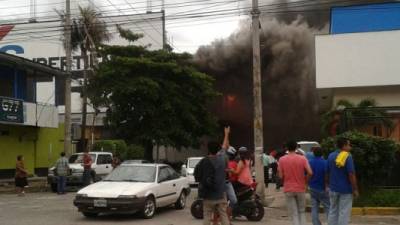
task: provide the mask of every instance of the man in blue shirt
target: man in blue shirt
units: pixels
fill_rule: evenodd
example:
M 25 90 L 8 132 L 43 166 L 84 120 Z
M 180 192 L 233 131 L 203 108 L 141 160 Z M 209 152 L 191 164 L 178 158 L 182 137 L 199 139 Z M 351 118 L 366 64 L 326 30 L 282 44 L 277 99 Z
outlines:
M 328 158 L 328 171 L 329 177 L 330 199 L 331 204 L 328 219 L 328 225 L 347 225 L 350 219 L 352 206 L 353 196 L 358 197 L 359 195 L 353 159 L 350 153 L 351 147 L 350 141 L 345 138 L 339 138 L 337 141 L 337 147 L 340 149 L 331 153 Z
M 313 225 L 321 225 L 321 222 L 319 218 L 319 207 L 321 203 L 324 208 L 327 217 L 328 217 L 329 209 L 330 205 L 328 192 L 327 191 L 328 189 L 326 183 L 327 179 L 327 162 L 322 156 L 322 149 L 319 147 L 313 147 L 312 152 L 313 150 L 313 157 L 309 161 L 310 166 L 313 172 L 313 176 L 311 178 L 309 182 L 309 186 L 311 198 L 311 202 L 312 208 L 311 212 L 312 216 L 312 221 Z

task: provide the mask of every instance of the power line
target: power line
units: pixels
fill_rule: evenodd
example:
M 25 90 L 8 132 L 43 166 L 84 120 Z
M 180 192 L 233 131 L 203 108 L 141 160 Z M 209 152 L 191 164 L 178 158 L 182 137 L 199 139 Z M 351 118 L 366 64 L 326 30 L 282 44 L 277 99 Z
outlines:
M 205 3 L 203 2 L 212 1 L 213 3 L 217 3 L 213 0 L 204 0 L 201 2 L 195 1 L 183 2 L 177 3 L 165 4 L 165 5 L 167 9 L 169 5 L 170 7 L 175 9 L 181 7 L 188 7 L 198 5 L 202 5 Z M 111 5 L 101 6 L 97 6 L 97 4 L 92 4 L 100 11 L 104 13 L 115 13 L 116 11 L 112 10 L 106 11 L 100 9 L 102 8 L 109 8 L 110 6 Z M 40 12 L 37 14 L 46 14 L 54 12 L 54 10 L 52 11 L 46 11 Z M 38 19 L 50 18 L 49 19 L 54 18 L 54 16 L 53 16 L 48 16 L 44 17 L 38 17 Z M 13 14 L 12 16 L 22 15 L 26 15 L 28 13 L 25 13 L 21 14 Z M 119 9 L 118 12 L 129 10 L 130 9 Z M 276 5 L 281 4 L 283 3 L 276 3 L 272 4 L 269 5 Z M 136 7 L 136 9 L 142 8 L 140 9 L 145 9 L 145 7 Z M 78 12 L 80 11 L 76 9 L 77 13 Z M 163 5 L 157 5 L 161 7 Z M 228 1 L 222 1 L 225 2 L 230 2 Z M 23 18 L 26 19 L 30 19 L 28 18 Z M 292 4 L 296 2 L 291 3 Z M 18 19 L 21 20 L 21 18 Z M 13 7 L 8 7 L 11 8 Z
M 197 18 L 214 17 L 223 16 L 236 15 L 236 14 L 238 10 L 236 9 L 227 9 L 223 10 L 210 11 L 206 12 L 198 13 L 187 14 L 189 13 L 183 14 L 179 14 L 173 15 L 170 17 L 166 17 L 170 20 L 194 19 Z M 268 7 L 272 5 L 265 5 L 261 8 L 267 8 L 267 9 L 266 10 L 262 10 L 263 13 L 275 14 L 290 13 L 305 13 L 316 12 L 325 11 L 329 9 L 322 9 L 300 10 L 280 10 L 280 11 L 268 9 L 267 6 Z M 304 8 L 304 4 L 299 6 Z M 246 9 L 246 6 L 245 8 L 241 8 L 240 10 Z M 343 3 L 346 1 L 341 1 L 339 2 Z M 323 3 L 321 4 L 327 4 L 327 2 Z M 145 30 L 142 27 L 141 30 Z M 290 7 L 286 7 L 284 8 L 288 8 Z M 154 18 L 149 19 L 150 20 Z M 167 23 L 170 24 L 172 23 Z
M 171 8 L 190 7 L 192 6 L 203 5 L 205 1 L 214 1 L 212 0 L 205 0 L 201 2 L 197 1 L 193 1 L 177 3 L 166 4 L 166 5 L 168 9 L 171 5 Z M 103 12 L 106 12 L 111 14 L 122 11 L 127 11 L 131 9 L 120 9 L 119 11 L 111 10 L 101 10 L 101 8 L 109 8 L 110 6 L 111 5 L 99 6 L 95 5 L 97 4 L 93 4 L 94 6 Z M 35 13 L 38 14 L 47 14 L 54 13 L 54 10 L 50 11 L 42 11 Z M 41 19 L 50 19 L 55 17 L 53 16 L 44 16 L 40 17 L 37 18 Z M 21 13 L 17 14 L 13 14 L 9 16 L 13 16 L 26 15 L 30 13 Z M 145 7 L 136 7 L 137 10 L 141 9 L 145 10 L 147 8 Z M 31 17 L 28 17 L 24 18 L 17 18 L 20 20 L 26 20 L 30 18 Z M 5 7 L 11 9 L 16 8 L 18 7 Z M 163 5 L 157 5 L 154 7 L 160 7 Z M 80 11 L 76 9 L 74 11 L 78 12 Z M 51 3 L 49 4 L 41 4 L 44 5 L 50 5 Z M 23 8 L 27 8 L 30 6 L 27 6 Z M 117 5 L 119 4 L 115 4 L 113 5 Z M 74 15 L 76 14 L 71 13 Z M 136 4 L 138 3 L 137 1 Z M 186 4 L 189 3 L 191 4 Z
M 155 43 L 160 44 L 159 41 L 158 41 L 151 36 L 150 34 L 146 33 L 146 31 L 141 28 L 137 26 L 138 28 L 144 32 L 144 34 L 147 34 L 150 38 L 151 39 L 155 42 Z M 115 5 L 110 1 L 112 0 L 107 0 L 111 5 L 119 11 L 121 10 Z M 134 25 L 136 26 L 135 22 Z

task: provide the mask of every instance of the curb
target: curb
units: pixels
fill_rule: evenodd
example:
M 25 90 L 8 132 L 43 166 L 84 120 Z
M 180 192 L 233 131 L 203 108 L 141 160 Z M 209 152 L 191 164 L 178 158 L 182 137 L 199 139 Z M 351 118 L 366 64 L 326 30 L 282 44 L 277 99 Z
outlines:
M 389 215 L 400 215 L 400 207 L 356 207 L 352 209 L 352 215 L 382 215 L 380 216 Z
M 385 216 L 396 215 L 400 215 L 400 207 L 353 207 L 352 210 L 352 215 L 354 216 L 373 215 Z M 307 205 L 306 210 L 307 212 L 311 212 L 311 207 Z M 320 213 L 322 213 L 324 212 L 323 208 L 320 208 Z

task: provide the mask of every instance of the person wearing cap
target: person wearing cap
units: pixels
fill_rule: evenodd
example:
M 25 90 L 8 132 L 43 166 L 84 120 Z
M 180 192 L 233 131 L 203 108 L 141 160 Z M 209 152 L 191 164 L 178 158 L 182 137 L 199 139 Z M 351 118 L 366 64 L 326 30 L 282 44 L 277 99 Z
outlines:
M 240 189 L 240 186 L 250 186 L 254 183 L 251 173 L 251 160 L 250 162 L 251 156 L 250 151 L 245 147 L 240 147 L 239 149 L 239 153 L 240 159 L 237 167 L 235 171 L 230 171 L 238 176 L 238 181 L 236 184 Z

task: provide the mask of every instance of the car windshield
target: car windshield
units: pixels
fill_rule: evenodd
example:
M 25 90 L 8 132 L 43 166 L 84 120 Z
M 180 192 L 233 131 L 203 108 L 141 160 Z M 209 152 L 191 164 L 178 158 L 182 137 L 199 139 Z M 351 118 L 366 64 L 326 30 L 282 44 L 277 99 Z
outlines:
M 309 143 L 307 144 L 300 144 L 300 148 L 304 151 L 307 152 L 311 152 L 311 149 L 314 147 L 318 147 L 319 145 L 315 143 Z
M 76 163 L 82 163 L 83 161 L 83 154 L 74 154 L 72 155 L 71 155 L 69 159 L 69 163 L 73 164 Z M 92 162 L 96 162 L 96 155 L 94 154 L 89 154 L 91 157 L 92 158 Z
M 129 160 L 122 162 L 125 164 L 135 164 L 150 163 L 148 161 L 144 160 Z
M 145 166 L 135 165 L 131 165 L 129 166 L 120 166 L 118 167 L 109 174 L 104 180 L 105 181 L 120 182 L 124 181 L 129 182 L 155 182 L 156 171 L 156 167 L 154 166 Z
M 191 168 L 195 168 L 198 163 L 199 163 L 201 159 L 199 158 L 197 159 L 189 159 L 188 162 L 188 167 Z

